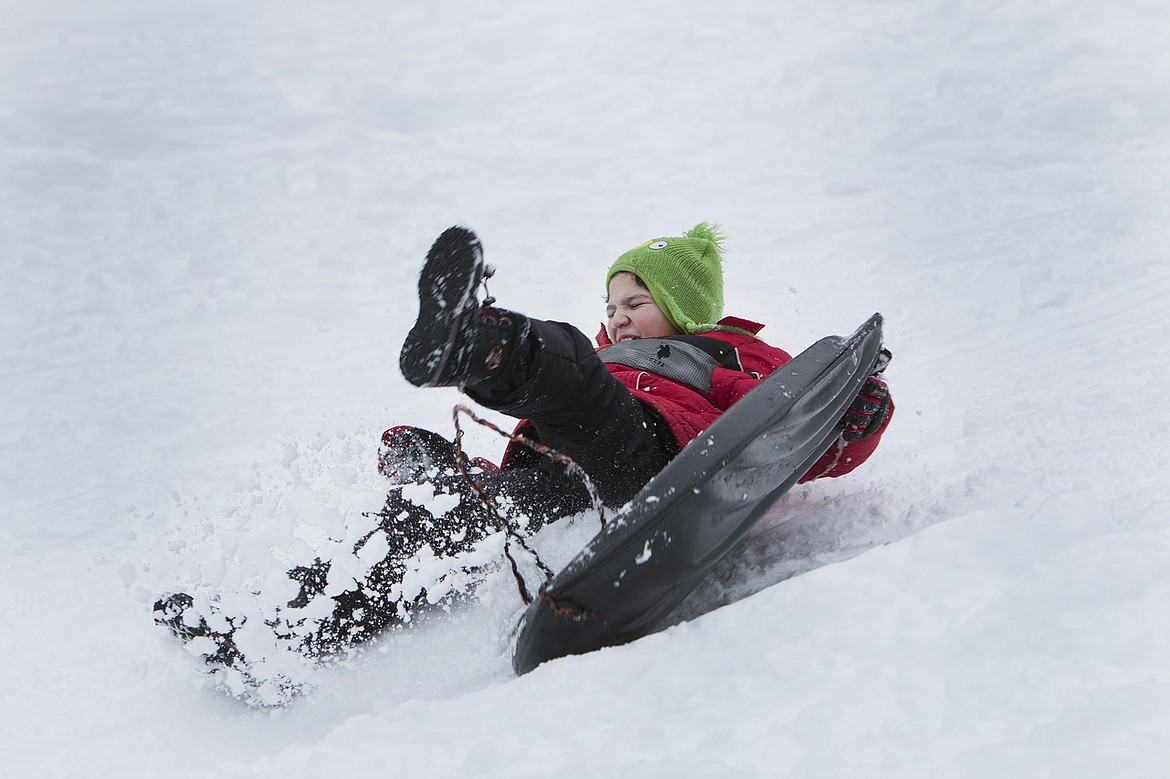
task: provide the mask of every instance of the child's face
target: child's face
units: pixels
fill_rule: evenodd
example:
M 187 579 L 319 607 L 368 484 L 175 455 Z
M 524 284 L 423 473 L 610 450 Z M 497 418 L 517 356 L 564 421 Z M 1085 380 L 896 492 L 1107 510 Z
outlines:
M 647 288 L 639 284 L 634 275 L 627 272 L 619 272 L 613 276 L 609 284 L 607 306 L 607 333 L 612 343 L 627 339 L 652 338 L 680 334 L 662 312 Z

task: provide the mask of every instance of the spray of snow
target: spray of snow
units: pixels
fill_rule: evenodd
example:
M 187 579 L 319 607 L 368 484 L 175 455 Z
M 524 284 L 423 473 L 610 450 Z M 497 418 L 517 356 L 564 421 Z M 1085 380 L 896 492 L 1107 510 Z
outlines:
M 639 3 L 274 3 L 6 0 L 0 30 L 0 381 L 0 591 L 4 776 L 927 776 L 1163 777 L 1170 762 L 1170 559 L 1165 474 L 1170 472 L 1170 268 L 1170 14 L 1153 0 L 789 5 L 766 1 Z M 295 706 L 259 711 L 211 691 L 186 652 L 151 622 L 153 597 L 178 588 L 263 622 L 267 600 L 288 594 L 287 568 L 358 540 L 385 496 L 374 466 L 381 429 L 409 422 L 449 434 L 456 391 L 416 391 L 397 374 L 397 350 L 414 317 L 414 281 L 425 250 L 446 226 L 466 223 L 483 237 L 499 304 L 596 331 L 603 271 L 621 250 L 709 218 L 727 232 L 727 313 L 767 322 L 763 337 L 792 352 L 883 312 L 898 416 L 875 458 L 847 478 L 793 489 L 687 601 L 666 630 L 627 646 L 557 661 L 514 679 L 508 649 L 521 608 L 510 571 L 498 565 L 498 537 L 466 561 L 478 579 L 420 555 L 404 588 L 443 585 L 475 596 L 419 612 L 410 624 L 329 667 L 308 666 L 257 627 L 244 633 L 275 681 L 307 687 Z M 596 519 L 582 515 L 531 539 L 557 569 L 596 531 Z M 468 450 L 498 459 L 498 438 L 469 429 Z M 352 565 L 367 565 L 379 549 L 376 537 Z

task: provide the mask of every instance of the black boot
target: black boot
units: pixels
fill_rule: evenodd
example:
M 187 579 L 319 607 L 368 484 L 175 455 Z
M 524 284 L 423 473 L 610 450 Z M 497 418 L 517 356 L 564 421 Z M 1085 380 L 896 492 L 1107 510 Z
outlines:
M 203 616 L 196 615 L 197 624 L 191 626 L 187 611 L 194 607 L 194 599 L 186 593 L 174 593 L 157 600 L 153 607 L 155 623 L 167 628 L 185 644 L 199 637 L 209 639 L 214 649 L 209 649 L 203 656 L 208 665 L 220 665 L 231 668 L 238 668 L 242 663 L 242 657 L 232 638 L 233 629 L 229 629 L 226 633 L 212 630 Z
M 405 378 L 416 386 L 473 386 L 490 385 L 511 376 L 523 358 L 528 332 L 527 318 L 519 315 L 481 305 L 477 298 L 478 287 L 486 275 L 479 240 L 470 230 L 453 226 L 439 236 L 429 251 L 419 279 L 419 314 L 403 345 L 400 357 L 400 368 Z

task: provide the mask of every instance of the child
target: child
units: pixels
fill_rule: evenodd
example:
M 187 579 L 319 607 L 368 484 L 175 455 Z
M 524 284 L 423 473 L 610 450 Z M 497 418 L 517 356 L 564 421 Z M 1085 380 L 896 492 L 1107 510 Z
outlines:
M 479 404 L 521 419 L 518 431 L 570 456 L 590 474 L 607 506 L 624 504 L 683 447 L 731 405 L 792 357 L 755 337 L 764 325 L 734 317 L 722 318 L 723 292 L 721 238 L 712 226 L 703 222 L 680 237 L 652 240 L 621 255 L 607 272 L 607 323 L 597 335 L 597 351 L 573 325 L 525 318 L 521 315 L 480 305 L 467 291 L 478 287 L 484 270 L 479 243 L 473 234 L 459 226 L 446 231 L 434 244 L 420 278 L 420 314 L 403 347 L 399 363 L 405 377 L 416 386 L 458 386 Z M 890 419 L 893 406 L 885 383 L 874 375 L 844 418 L 841 437 L 801 480 L 844 475 L 871 455 Z M 512 445 L 504 455 L 503 470 L 515 469 L 526 450 Z M 404 429 L 388 430 L 387 447 L 393 451 Z
M 722 244 L 715 228 L 703 222 L 680 236 L 655 239 L 622 254 L 607 272 L 606 322 L 593 344 L 573 325 L 534 319 L 478 302 L 477 293 L 486 273 L 478 238 L 464 227 L 449 228 L 433 244 L 419 278 L 419 314 L 401 349 L 400 368 L 407 381 L 419 387 L 456 386 L 481 405 L 520 419 L 516 432 L 568 456 L 588 474 L 606 506 L 623 506 L 694 437 L 791 356 L 755 337 L 763 325 L 723 315 Z M 353 555 L 368 559 L 369 548 L 385 549 L 355 577 L 351 559 L 340 567 L 322 559 L 288 572 L 301 589 L 269 626 L 291 648 L 310 656 L 325 656 L 369 639 L 390 623 L 402 619 L 417 600 L 437 601 L 450 593 L 407 588 L 403 581 L 419 553 L 447 559 L 463 554 L 498 529 L 482 498 L 495 503 L 507 521 L 535 527 L 588 508 L 591 501 L 584 485 L 560 464 L 513 442 L 499 465 L 463 459 L 464 470 L 472 467 L 481 495 L 475 495 L 457 466 L 453 445 L 434 432 L 399 426 L 385 432 L 379 467 L 396 485 L 425 483 L 439 501 L 415 503 L 399 485 L 390 490 L 377 523 L 355 546 Z M 846 474 L 870 456 L 891 419 L 893 407 L 886 384 L 874 374 L 843 417 L 840 436 L 801 481 Z M 210 637 L 214 649 L 201 654 L 213 668 L 237 669 L 247 676 L 249 664 L 232 638 L 239 621 L 197 613 L 192 597 L 181 593 L 155 603 L 156 620 L 186 640 Z M 453 506 L 446 511 L 431 511 L 439 503 Z M 321 598 L 331 598 L 331 606 L 321 611 Z

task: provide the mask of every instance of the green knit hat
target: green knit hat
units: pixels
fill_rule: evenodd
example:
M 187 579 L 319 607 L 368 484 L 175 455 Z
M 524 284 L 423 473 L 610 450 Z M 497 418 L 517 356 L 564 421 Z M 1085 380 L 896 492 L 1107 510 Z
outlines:
M 682 333 L 693 334 L 718 330 L 740 330 L 716 323 L 722 318 L 723 302 L 722 249 L 723 237 L 716 226 L 703 221 L 680 236 L 653 239 L 621 255 L 609 269 L 606 278 L 607 287 L 615 274 L 623 271 L 633 273 L 643 281 L 667 320 Z

